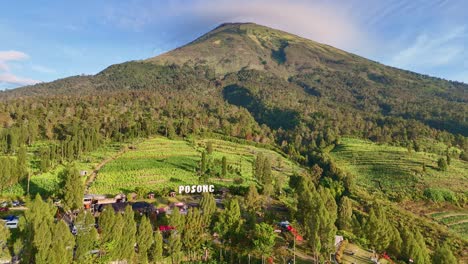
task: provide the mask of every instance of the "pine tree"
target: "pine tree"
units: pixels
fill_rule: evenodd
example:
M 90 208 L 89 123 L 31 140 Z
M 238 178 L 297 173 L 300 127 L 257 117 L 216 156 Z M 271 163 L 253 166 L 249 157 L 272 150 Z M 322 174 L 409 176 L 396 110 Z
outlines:
M 318 261 L 321 255 L 326 256 L 334 250 L 334 237 L 336 233 L 336 228 L 334 224 L 337 217 L 337 207 L 333 197 L 327 189 L 321 189 L 317 192 L 311 180 L 303 177 L 301 177 L 297 190 L 300 195 L 297 202 L 298 206 L 297 218 L 302 224 L 305 230 L 305 234 L 308 244 L 314 255 L 315 260 Z
M 96 248 L 97 244 L 98 234 L 96 228 L 94 227 L 95 223 L 94 217 L 87 211 L 81 211 L 78 215 L 75 224 L 76 228 L 77 226 L 76 244 L 75 259 L 77 263 L 92 263 L 93 261 L 92 255 L 89 253 Z
M 216 204 L 216 202 L 212 194 L 208 193 L 202 193 L 202 198 L 200 202 L 200 208 L 202 212 L 204 221 L 204 227 L 209 228 L 212 222 L 212 220 L 217 209 Z
M 371 246 L 375 249 L 382 251 L 386 249 L 389 245 L 391 241 L 391 236 L 388 234 L 391 234 L 392 230 L 391 226 L 386 217 L 386 214 L 383 208 L 379 206 L 371 208 L 365 229 L 367 234 L 367 237 L 370 242 Z
M 9 250 L 7 246 L 7 243 L 10 238 L 10 236 L 11 234 L 9 229 L 2 223 L 0 223 L 0 261 L 3 260 L 10 260 L 11 258 L 11 256 Z
M 84 184 L 80 176 L 78 169 L 74 166 L 69 166 L 62 171 L 59 176 L 61 183 L 60 185 L 64 203 L 64 208 L 68 211 L 73 211 L 78 209 L 82 207 L 83 196 L 84 190 Z
M 142 264 L 148 263 L 148 251 L 150 248 L 153 242 L 153 229 L 151 224 L 147 217 L 143 216 L 141 220 L 140 224 L 138 227 L 137 237 L 136 238 L 138 246 L 138 263 L 144 263 Z
M 180 235 L 176 232 L 172 232 L 169 238 L 168 247 L 168 252 L 171 257 L 172 264 L 179 264 L 181 261 L 181 253 L 182 245 Z
M 392 233 L 388 234 L 390 238 L 390 243 L 387 249 L 388 252 L 393 255 L 400 256 L 402 251 L 403 241 L 401 237 L 401 235 L 399 231 L 395 226 L 391 225 L 391 232 Z
M 190 259 L 193 261 L 194 253 L 201 248 L 201 246 L 205 241 L 207 237 L 206 236 L 204 230 L 203 223 L 203 219 L 200 212 L 196 207 L 195 209 L 191 208 L 188 212 L 186 218 L 185 225 L 182 238 L 183 247 L 188 251 Z
M 34 232 L 34 236 L 33 245 L 35 253 L 34 260 L 36 264 L 42 264 L 49 263 L 51 257 L 53 253 L 51 250 L 51 246 L 53 238 L 53 228 L 52 230 L 54 224 L 43 221 L 39 223 L 37 227 L 35 227 Z
M 227 202 L 224 211 L 220 214 L 217 222 L 215 226 L 214 230 L 219 234 L 223 244 L 227 241 L 231 246 L 235 245 L 237 239 L 241 234 L 241 229 L 243 222 L 241 217 L 241 213 L 239 203 L 237 199 L 232 199 Z
M 26 148 L 23 144 L 19 149 L 17 155 L 17 164 L 18 176 L 18 180 L 21 180 L 27 177 L 28 170 L 27 161 L 27 155 Z
M 222 162 L 222 170 L 221 174 L 223 178 L 226 178 L 227 174 L 227 158 L 224 156 L 223 155 Z
M 263 181 L 263 177 L 265 158 L 263 154 L 261 152 L 257 154 L 257 155 L 254 166 L 254 176 L 258 181 L 262 183 Z
M 201 156 L 200 173 L 202 176 L 206 173 L 207 167 L 207 160 L 206 153 L 207 152 L 203 151 Z
M 206 151 L 210 156 L 213 152 L 213 144 L 210 140 L 209 142 L 208 140 L 206 148 Z
M 447 166 L 448 168 L 447 161 L 445 159 L 441 158 L 438 161 L 438 167 L 440 171 L 447 171 Z
M 136 234 L 137 230 L 136 227 L 136 223 L 134 219 L 134 213 L 131 206 L 127 205 L 124 212 L 123 217 L 123 227 L 121 239 L 119 242 L 120 256 L 120 260 L 125 260 L 130 263 L 134 262 L 135 249 L 134 246 L 136 242 Z
M 22 258 L 27 264 L 34 261 L 37 263 L 42 263 L 39 261 L 46 261 L 46 257 L 49 253 L 51 238 L 51 232 L 54 220 L 54 215 L 57 209 L 51 204 L 43 201 L 40 195 L 38 193 L 35 198 L 26 205 L 30 209 L 25 211 L 24 216 L 20 218 L 20 222 L 19 227 L 21 235 L 24 241 L 23 245 L 24 245 L 22 252 Z
M 73 263 L 73 252 L 75 244 L 74 238 L 70 231 L 68 225 L 63 221 L 59 221 L 52 227 L 52 239 L 50 247 L 49 255 L 46 263 L 51 264 Z
M 437 247 L 436 251 L 435 251 L 432 259 L 432 263 L 437 264 L 457 264 L 458 262 L 456 258 L 453 254 L 448 243 L 445 243 L 441 246 Z
M 259 194 L 258 193 L 256 186 L 252 184 L 253 185 L 250 185 L 247 193 L 245 197 L 244 202 L 246 209 L 248 212 L 253 213 L 259 210 L 261 205 L 261 198 Z
M 182 231 L 185 223 L 185 220 L 184 215 L 181 214 L 179 209 L 178 207 L 174 207 L 172 211 L 171 215 L 169 219 L 169 225 L 173 227 L 177 230 Z
M 113 209 L 111 206 L 107 206 L 102 213 L 99 218 L 99 223 L 101 230 L 101 250 L 106 252 L 106 259 L 110 261 L 113 260 L 119 260 L 121 250 L 120 249 L 122 238 L 122 234 L 124 226 L 123 219 L 121 214 L 115 214 Z
M 167 124 L 166 129 L 166 136 L 170 139 L 175 139 L 176 135 L 176 133 L 173 123 L 169 121 Z
M 403 242 L 402 249 L 402 255 L 406 260 L 413 259 L 414 263 L 430 263 L 429 255 L 423 239 L 421 235 L 418 231 L 415 231 L 414 234 L 409 231 L 407 227 L 403 227 L 403 232 L 401 233 Z
M 338 213 L 339 213 L 338 221 L 338 225 L 341 230 L 347 230 L 349 231 L 351 227 L 351 223 L 353 212 L 352 201 L 347 196 L 343 196 L 340 201 L 339 209 Z
M 261 223 L 259 224 L 255 224 L 255 226 L 252 238 L 255 252 L 262 257 L 262 260 L 267 256 L 271 255 L 273 251 L 273 247 L 275 246 L 276 234 L 273 227 L 272 227 L 266 223 Z
M 152 254 L 151 254 L 153 262 L 157 263 L 162 260 L 163 256 L 163 238 L 161 232 L 157 231 L 154 234 L 154 242 L 152 248 Z

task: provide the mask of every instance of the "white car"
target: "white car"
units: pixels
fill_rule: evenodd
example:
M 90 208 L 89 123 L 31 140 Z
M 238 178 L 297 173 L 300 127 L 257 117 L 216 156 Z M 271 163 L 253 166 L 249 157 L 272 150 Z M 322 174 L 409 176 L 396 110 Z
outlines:
M 7 221 L 5 224 L 7 228 L 14 229 L 18 228 L 19 220 L 17 219 L 13 219 L 15 220 Z

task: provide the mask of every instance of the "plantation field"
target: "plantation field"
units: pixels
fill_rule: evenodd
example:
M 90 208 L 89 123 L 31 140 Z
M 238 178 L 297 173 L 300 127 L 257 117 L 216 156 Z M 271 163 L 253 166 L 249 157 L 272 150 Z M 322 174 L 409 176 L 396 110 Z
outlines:
M 188 185 L 200 183 L 199 169 L 201 157 L 201 152 L 205 150 L 207 141 L 212 142 L 213 152 L 207 157 L 213 165 L 215 171 L 220 169 L 219 163 L 224 155 L 227 160 L 227 164 L 231 169 L 224 179 L 218 176 L 209 178 L 207 182 L 222 186 L 236 184 L 246 186 L 253 182 L 252 175 L 252 163 L 256 154 L 260 151 L 271 159 L 273 170 L 273 175 L 277 178 L 284 178 L 284 182 L 287 183 L 287 175 L 291 174 L 293 170 L 291 162 L 284 158 L 279 154 L 270 150 L 214 139 L 171 140 L 163 137 L 155 137 L 135 145 L 135 149 L 128 151 L 118 158 L 105 165 L 99 172 L 94 182 L 90 187 L 90 193 L 113 194 L 133 191 L 137 188 L 143 188 L 150 190 L 174 189 L 180 185 Z
M 446 226 L 455 233 L 468 240 L 468 211 L 464 210 L 459 210 L 455 211 L 447 211 L 434 213 L 427 215 L 432 218 L 436 221 Z
M 357 184 L 373 191 L 381 191 L 387 194 L 404 196 L 414 198 L 419 198 L 423 197 L 425 189 L 430 194 L 434 193 L 444 196 L 452 196 L 455 192 L 457 197 L 466 196 L 466 190 L 468 190 L 468 162 L 452 158 L 447 171 L 440 171 L 437 167 L 437 160 L 441 157 L 445 157 L 436 154 L 423 152 L 409 152 L 407 148 L 387 145 L 381 145 L 364 140 L 348 138 L 343 138 L 340 143 L 334 150 L 330 152 L 331 157 L 336 161 L 339 167 L 352 174 L 357 177 Z M 454 197 L 449 197 L 445 199 L 451 199 Z
M 31 167 L 32 175 L 30 181 L 30 194 L 34 195 L 37 193 L 49 195 L 53 195 L 57 193 L 59 181 L 58 175 L 65 167 L 61 165 L 58 165 L 47 172 L 43 173 L 38 172 L 37 168 Z M 99 148 L 95 151 L 85 154 L 79 159 L 74 162 L 79 171 L 86 171 L 89 176 L 94 169 L 96 165 L 106 158 L 114 155 L 120 151 L 124 147 L 124 143 L 114 143 L 110 144 L 106 144 Z M 22 196 L 26 193 L 27 187 L 27 182 L 19 183 L 3 191 L 2 196 Z M 37 144 L 31 147 L 27 152 L 33 151 L 38 148 Z M 87 177 L 83 177 L 83 181 L 85 181 Z M 34 161 L 30 163 L 34 164 Z

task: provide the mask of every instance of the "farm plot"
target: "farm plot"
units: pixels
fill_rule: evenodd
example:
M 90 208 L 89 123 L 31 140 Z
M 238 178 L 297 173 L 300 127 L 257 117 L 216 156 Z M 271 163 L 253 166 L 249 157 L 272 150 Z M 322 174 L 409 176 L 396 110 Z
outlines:
M 465 211 L 453 211 L 441 212 L 429 214 L 429 216 L 438 222 L 447 226 L 451 230 L 455 233 L 468 240 L 468 211 L 464 210 Z
M 57 193 L 59 181 L 58 174 L 64 169 L 64 165 L 58 165 L 48 171 L 43 173 L 38 172 L 38 169 L 34 168 L 32 170 L 32 175 L 30 181 L 30 194 L 34 195 L 38 193 L 45 196 L 56 195 Z M 87 175 L 90 175 L 95 168 L 95 166 L 103 160 L 116 154 L 124 147 L 124 143 L 108 143 L 94 151 L 83 155 L 80 159 L 76 160 L 75 164 L 78 170 L 85 171 Z M 21 182 L 3 191 L 0 195 L 15 197 L 25 195 L 27 187 L 27 182 Z M 39 148 L 34 146 L 29 151 Z M 85 177 L 83 177 L 83 181 L 86 181 Z
M 200 180 L 199 170 L 202 150 L 203 152 L 208 141 L 212 142 L 214 152 L 207 156 L 215 170 L 220 170 L 220 161 L 225 156 L 231 171 L 223 178 L 216 176 L 210 176 L 207 182 L 226 186 L 235 184 L 247 186 L 253 182 L 252 175 L 252 163 L 257 153 L 262 152 L 271 159 L 273 170 L 273 175 L 278 178 L 283 178 L 286 184 L 287 176 L 291 174 L 293 170 L 292 163 L 276 152 L 251 146 L 213 139 L 194 139 L 190 141 L 172 140 L 162 137 L 154 137 L 136 145 L 134 149 L 127 152 L 118 158 L 105 165 L 99 172 L 96 179 L 90 187 L 90 193 L 114 194 L 120 192 L 131 192 L 139 188 L 150 190 L 174 189 L 180 185 L 198 184 Z
M 462 193 L 468 189 L 468 162 L 466 162 L 453 158 L 450 166 L 447 171 L 439 171 L 437 167 L 437 161 L 441 156 L 432 153 L 418 152 L 409 152 L 406 148 L 387 145 L 381 145 L 364 140 L 348 138 L 343 138 L 340 143 L 330 154 L 340 167 L 344 169 L 348 172 L 356 176 L 360 185 L 370 189 L 379 190 L 386 192 L 405 192 L 410 195 L 417 193 L 421 197 L 424 188 L 441 188 L 448 189 L 455 192 Z

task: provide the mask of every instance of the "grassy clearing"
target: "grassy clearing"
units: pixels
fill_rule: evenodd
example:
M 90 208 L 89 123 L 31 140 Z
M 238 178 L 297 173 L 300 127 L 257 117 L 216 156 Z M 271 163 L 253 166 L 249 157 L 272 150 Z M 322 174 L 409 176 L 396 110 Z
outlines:
M 189 184 L 199 184 L 199 178 L 198 172 L 201 153 L 209 140 L 213 145 L 213 152 L 208 158 L 212 160 L 215 165 L 225 155 L 230 166 L 237 169 L 239 173 L 229 173 L 225 178 L 213 177 L 209 178 L 210 183 L 227 186 L 234 184 L 238 184 L 246 186 L 253 182 L 252 175 L 252 163 L 256 154 L 262 152 L 271 159 L 273 167 L 273 173 L 275 177 L 286 177 L 292 173 L 293 169 L 292 163 L 279 154 L 273 151 L 216 139 L 192 139 L 188 141 L 178 140 L 172 140 L 162 137 L 155 137 L 142 142 L 136 145 L 136 149 L 128 151 L 118 158 L 110 162 L 99 171 L 95 181 L 90 188 L 90 193 L 116 194 L 114 193 L 135 191 L 138 187 L 150 190 L 160 190 L 164 188 L 175 188 L 180 185 Z M 221 167 L 215 166 L 216 171 Z
M 444 172 L 437 169 L 437 161 L 441 156 L 432 153 L 420 152 L 409 152 L 406 148 L 394 146 L 377 144 L 364 140 L 348 138 L 343 138 L 340 143 L 330 154 L 340 167 L 344 169 L 348 172 L 357 176 L 358 184 L 372 190 L 380 190 L 386 193 L 403 193 L 407 196 L 417 196 L 421 197 L 425 188 L 447 189 L 463 195 L 468 188 L 468 162 L 466 162 L 453 158 L 448 170 Z M 425 170 L 422 169 L 424 164 Z

